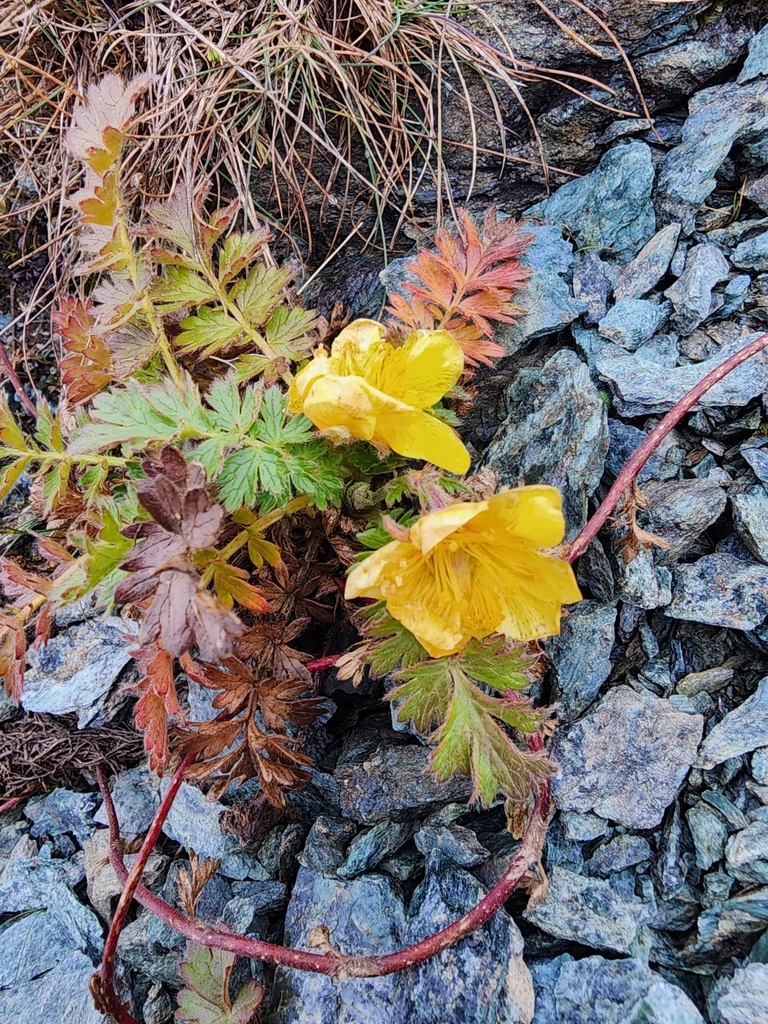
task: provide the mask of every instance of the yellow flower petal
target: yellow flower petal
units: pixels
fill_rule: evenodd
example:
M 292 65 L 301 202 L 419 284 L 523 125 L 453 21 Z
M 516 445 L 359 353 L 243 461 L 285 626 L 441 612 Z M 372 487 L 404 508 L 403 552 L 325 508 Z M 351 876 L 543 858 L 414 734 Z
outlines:
M 354 377 L 323 376 L 313 382 L 303 402 L 303 414 L 320 429 L 346 428 L 353 437 L 371 441 L 376 430 L 377 412 L 366 383 L 362 378 Z
M 387 608 L 390 614 L 411 632 L 432 657 L 440 657 L 455 653 L 465 645 L 468 638 L 461 629 L 453 626 L 426 605 L 404 600 L 393 599 L 387 602 Z
M 517 586 L 507 588 L 502 596 L 505 612 L 504 619 L 495 630 L 514 639 L 526 641 L 559 634 L 562 605 L 578 602 L 582 597 L 570 565 L 560 560 L 535 551 L 518 550 L 513 560 L 517 563 Z M 477 581 L 477 587 L 483 586 L 480 576 Z
M 456 431 L 447 424 L 429 413 L 414 409 L 406 412 L 384 413 L 377 418 L 376 437 L 385 441 L 395 452 L 409 458 L 422 459 L 450 472 L 460 475 L 466 473 L 470 465 L 470 456 Z
M 420 409 L 426 409 L 436 404 L 457 382 L 463 370 L 464 358 L 462 350 L 452 335 L 446 331 L 419 330 L 412 333 L 401 348 L 391 347 L 381 365 L 377 379 L 370 378 L 376 387 L 402 402 Z
M 296 375 L 289 386 L 289 396 L 288 411 L 293 414 L 301 413 L 303 409 L 303 403 L 307 393 L 315 381 L 329 373 L 329 358 L 324 349 L 318 349 L 311 360 Z
M 544 485 L 533 485 L 500 492 L 489 500 L 489 516 L 498 517 L 504 524 L 509 533 L 540 548 L 554 547 L 562 541 L 565 529 L 561 495 L 557 488 Z
M 367 319 L 359 319 L 346 326 L 333 341 L 331 354 L 332 364 L 328 372 L 344 375 L 357 375 L 362 376 L 374 383 L 370 376 L 371 367 L 380 359 L 380 352 L 383 347 L 390 348 L 384 341 L 385 331 L 382 325 L 375 321 Z
M 362 597 L 377 599 L 382 599 L 381 581 L 385 573 L 394 573 L 400 559 L 407 558 L 411 551 L 411 545 L 398 541 L 393 541 L 374 551 L 361 562 L 354 566 L 347 578 L 345 589 L 345 599 L 349 600 Z
M 435 546 L 457 530 L 488 509 L 488 501 L 483 502 L 466 502 L 458 503 L 423 517 L 412 526 L 410 533 L 411 542 L 426 556 Z

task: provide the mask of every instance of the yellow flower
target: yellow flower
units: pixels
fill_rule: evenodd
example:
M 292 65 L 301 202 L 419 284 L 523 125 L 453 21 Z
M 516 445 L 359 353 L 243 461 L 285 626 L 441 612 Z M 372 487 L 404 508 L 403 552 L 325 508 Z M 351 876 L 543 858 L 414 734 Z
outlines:
M 317 350 L 312 361 L 297 374 L 290 387 L 290 412 L 301 412 L 319 428 L 343 439 L 360 438 L 409 458 L 426 460 L 441 468 L 460 475 L 469 469 L 470 457 L 456 431 L 429 411 L 459 379 L 464 365 L 462 350 L 449 331 L 414 331 L 400 348 L 396 348 L 384 340 L 385 329 L 375 321 L 360 319 L 343 329 L 333 343 L 330 357 L 323 347 Z
M 551 548 L 562 541 L 564 530 L 560 493 L 550 486 L 529 486 L 505 491 L 485 501 L 459 503 L 426 515 L 411 527 L 408 540 L 394 540 L 358 564 L 348 576 L 345 598 L 364 597 L 385 600 L 388 612 L 414 634 L 431 656 L 438 657 L 460 651 L 471 637 L 482 638 L 496 632 L 523 642 L 559 633 L 561 606 L 582 600 L 571 566 L 562 560 L 536 549 Z

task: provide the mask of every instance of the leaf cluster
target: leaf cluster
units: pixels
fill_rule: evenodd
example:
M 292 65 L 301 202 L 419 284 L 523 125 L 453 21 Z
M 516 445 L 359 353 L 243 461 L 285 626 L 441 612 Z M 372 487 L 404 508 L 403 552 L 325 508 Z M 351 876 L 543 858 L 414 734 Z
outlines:
M 263 987 L 254 979 L 248 980 L 233 999 L 230 994 L 231 977 L 236 955 L 222 949 L 188 943 L 186 957 L 178 967 L 185 985 L 177 994 L 178 1007 L 176 1020 L 190 1024 L 250 1024 L 257 1019 L 258 1008 L 263 998 Z
M 459 222 L 454 233 L 443 227 L 436 231 L 434 240 L 436 251 L 420 250 L 415 260 L 405 264 L 418 281 L 402 285 L 411 294 L 408 299 L 396 293 L 390 296 L 389 310 L 398 322 L 412 329 L 441 327 L 450 331 L 461 344 L 468 362 L 490 365 L 493 359 L 504 355 L 504 350 L 492 340 L 493 322 L 514 323 L 521 310 L 511 300 L 532 272 L 519 261 L 533 240 L 532 235 L 523 231 L 519 222 L 511 218 L 499 218 L 495 207 L 491 207 L 480 230 L 463 208 L 458 211 Z

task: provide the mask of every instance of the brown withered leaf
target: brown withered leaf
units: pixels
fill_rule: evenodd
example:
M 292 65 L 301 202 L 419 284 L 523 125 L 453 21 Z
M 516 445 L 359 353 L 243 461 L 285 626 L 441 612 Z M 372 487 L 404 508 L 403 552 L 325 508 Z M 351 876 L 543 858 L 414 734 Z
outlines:
M 203 588 L 192 558 L 193 550 L 211 547 L 217 538 L 224 515 L 223 507 L 212 502 L 206 490 L 205 471 L 198 463 L 187 464 L 182 454 L 170 447 L 164 447 L 158 458 L 147 458 L 142 465 L 148 478 L 136 484 L 139 500 L 155 521 L 129 525 L 123 530 L 124 535 L 140 542 L 120 567 L 132 574 L 118 585 L 114 594 L 116 604 L 135 604 L 151 600 L 140 626 L 139 641 L 142 646 L 159 639 L 165 651 L 178 657 L 195 644 L 206 660 L 217 661 L 231 656 L 235 638 L 245 630 L 237 616 Z
M 137 663 L 142 677 L 133 688 L 140 696 L 133 710 L 137 728 L 143 731 L 145 749 L 148 753 L 150 770 L 160 772 L 168 762 L 169 749 L 168 740 L 168 718 L 183 721 L 184 717 L 178 702 L 175 686 L 172 656 L 156 642 L 141 648 L 134 649 L 129 652 Z
M 627 563 L 631 562 L 639 553 L 641 547 L 648 548 L 653 546 L 663 549 L 669 549 L 672 545 L 663 538 L 641 528 L 637 522 L 637 513 L 648 506 L 648 502 L 634 481 L 624 494 L 611 521 L 615 527 L 625 527 L 627 531 L 624 536 L 616 540 L 616 547 L 621 551 L 623 559 Z
M 0 676 L 4 677 L 6 694 L 14 700 L 19 700 L 23 691 L 25 660 L 27 646 L 24 625 L 24 612 L 17 616 L 0 611 Z
M 197 920 L 197 907 L 205 886 L 216 874 L 220 861 L 206 858 L 201 861 L 193 849 L 189 849 L 190 871 L 185 867 L 180 870 L 177 883 L 180 901 L 185 914 L 193 921 Z
M 311 622 L 309 617 L 295 619 L 291 622 L 284 620 L 256 623 L 236 641 L 236 649 L 239 656 L 252 663 L 259 675 L 272 675 L 279 680 L 297 678 L 308 684 L 313 680 L 311 674 L 304 666 L 313 656 L 297 650 L 291 646 L 292 641 L 304 632 Z

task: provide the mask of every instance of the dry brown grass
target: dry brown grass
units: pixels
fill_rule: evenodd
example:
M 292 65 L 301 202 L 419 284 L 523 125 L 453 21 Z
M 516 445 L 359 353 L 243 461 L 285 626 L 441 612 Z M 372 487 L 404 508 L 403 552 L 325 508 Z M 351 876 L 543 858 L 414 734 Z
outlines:
M 451 16 L 453 0 L 136 0 L 114 8 L 105 0 L 7 0 L 0 22 L 0 144 L 13 165 L 0 170 L 0 232 L 5 218 L 24 219 L 45 211 L 50 272 L 41 275 L 31 306 L 38 309 L 59 289 L 68 272 L 66 240 L 74 225 L 66 201 L 79 173 L 60 145 L 75 99 L 108 68 L 129 75 L 148 70 L 154 78 L 154 89 L 142 112 L 130 160 L 138 201 L 164 195 L 178 178 L 212 177 L 218 190 L 241 197 L 246 222 L 270 215 L 281 223 L 286 236 L 302 237 L 311 251 L 313 228 L 330 225 L 322 248 L 334 252 L 356 235 L 385 247 L 412 213 L 415 190 L 428 186 L 437 196 L 437 221 L 454 208 L 446 166 L 444 119 L 446 97 L 465 106 L 470 138 L 450 144 L 464 147 L 470 156 L 472 183 L 479 158 L 510 159 L 499 94 L 526 109 L 522 86 L 532 82 L 551 82 L 577 93 L 600 84 L 573 73 L 536 67 L 516 58 L 514 44 L 499 32 L 497 45 L 488 44 Z M 594 55 L 597 50 L 536 0 L 553 21 L 553 31 L 563 32 Z M 579 0 L 569 1 L 591 19 L 610 45 L 622 49 L 605 24 Z M 491 19 L 480 0 L 462 4 Z M 498 142 L 481 146 L 480 123 L 485 140 L 491 127 Z M 611 90 L 602 85 L 604 105 L 611 107 Z M 546 157 L 540 148 L 537 159 L 546 174 Z

